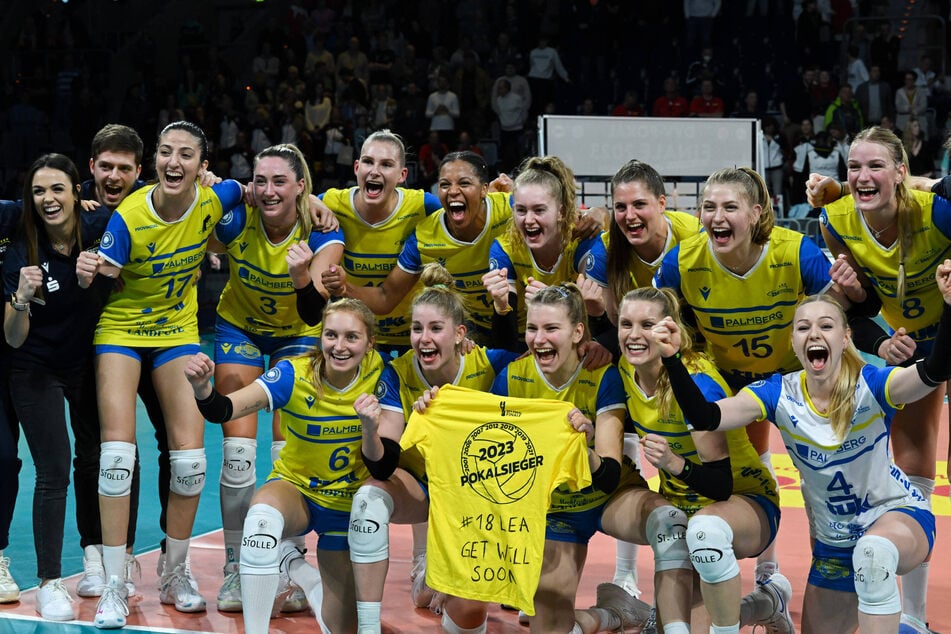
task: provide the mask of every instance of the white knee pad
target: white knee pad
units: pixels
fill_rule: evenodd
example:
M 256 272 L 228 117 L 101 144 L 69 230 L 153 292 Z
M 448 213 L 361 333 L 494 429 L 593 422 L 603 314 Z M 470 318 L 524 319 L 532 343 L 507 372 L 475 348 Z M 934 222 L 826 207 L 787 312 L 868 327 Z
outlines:
M 222 444 L 222 467 L 219 484 L 234 488 L 242 488 L 255 485 L 256 481 L 255 459 L 256 455 L 256 440 L 242 437 L 225 437 Z
M 350 518 L 348 537 L 351 561 L 357 563 L 373 563 L 388 559 L 388 524 L 393 512 L 394 502 L 389 493 L 377 487 L 364 485 L 358 490 L 353 499 Z
M 132 483 L 132 478 L 135 462 L 136 444 L 119 441 L 106 441 L 101 443 L 100 458 L 100 465 L 98 481 L 98 494 L 107 497 L 122 497 L 130 494 Z
M 286 441 L 282 440 L 276 440 L 271 443 L 270 455 L 271 453 L 271 461 L 272 465 L 279 457 L 281 451 L 286 445 Z
M 278 510 L 268 504 L 255 504 L 249 510 L 245 519 L 240 555 L 240 573 L 257 575 L 278 574 L 279 570 L 280 552 L 279 546 L 284 526 L 284 518 Z
M 666 505 L 655 509 L 649 514 L 646 523 L 647 538 L 654 552 L 655 571 L 662 571 L 676 569 L 691 569 L 690 556 L 686 541 L 686 534 L 688 519 L 683 511 L 671 505 Z
M 204 448 L 185 450 L 173 450 L 169 451 L 171 476 L 170 491 L 185 497 L 194 497 L 199 495 L 204 487 L 207 465 Z
M 480 625 L 474 628 L 462 628 L 456 624 L 444 609 L 442 613 L 441 625 L 443 630 L 446 634 L 485 634 L 487 627 L 487 619 Z
M 689 520 L 686 535 L 686 539 L 690 554 L 691 562 L 702 580 L 707 583 L 719 583 L 736 577 L 740 572 L 732 545 L 733 531 L 727 522 L 721 518 L 713 515 L 696 515 Z
M 859 610 L 867 614 L 894 614 L 901 611 L 901 602 L 897 572 L 899 554 L 894 544 L 889 540 L 877 535 L 865 535 L 858 540 L 853 551 L 852 560 L 854 571 L 854 580 Z

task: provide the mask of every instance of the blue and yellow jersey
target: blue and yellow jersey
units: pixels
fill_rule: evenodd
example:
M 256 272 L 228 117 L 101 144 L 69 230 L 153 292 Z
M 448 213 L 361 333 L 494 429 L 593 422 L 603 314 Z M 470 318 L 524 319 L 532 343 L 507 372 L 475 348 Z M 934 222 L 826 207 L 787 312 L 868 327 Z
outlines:
M 468 242 L 458 240 L 452 236 L 446 223 L 444 210 L 437 213 L 420 222 L 405 243 L 399 257 L 398 265 L 409 274 L 419 275 L 426 264 L 437 261 L 452 274 L 456 286 L 461 293 L 469 316 L 476 328 L 487 334 L 491 331 L 493 304 L 482 283 L 482 276 L 488 271 L 489 251 L 493 241 L 506 232 L 511 221 L 512 213 L 508 193 L 490 193 L 486 198 L 486 220 L 484 229 L 475 240 Z
M 637 434 L 642 437 L 649 433 L 658 434 L 666 439 L 672 451 L 686 460 L 699 464 L 701 460 L 693 440 L 690 427 L 675 399 L 671 399 L 670 411 L 662 417 L 655 396 L 648 396 L 635 381 L 635 368 L 625 359 L 621 357 L 618 367 L 627 395 L 627 408 Z M 733 476 L 733 493 L 740 495 L 756 494 L 766 496 L 779 506 L 778 488 L 775 479 L 763 465 L 743 428 L 722 432 L 727 440 Z M 689 515 L 715 501 L 693 491 L 687 484 L 659 469 L 661 495 Z M 692 377 L 708 401 L 713 402 L 733 394 L 725 380 L 711 362 L 701 357 L 689 365 Z
M 525 398 L 558 400 L 571 403 L 595 424 L 599 413 L 625 409 L 625 397 L 623 385 L 617 367 L 609 365 L 595 370 L 588 370 L 579 365 L 574 375 L 565 385 L 558 387 L 551 385 L 537 365 L 533 356 L 526 356 L 509 364 L 505 370 L 497 377 L 492 387 L 492 392 L 498 395 Z M 587 510 L 605 503 L 611 494 L 589 487 L 580 491 L 570 491 L 562 487 L 553 494 L 550 512 L 570 512 Z M 622 471 L 621 487 L 642 479 L 634 471 Z M 594 447 L 593 439 L 589 446 Z
M 664 256 L 674 247 L 682 241 L 699 233 L 702 227 L 698 218 L 691 214 L 677 211 L 665 210 L 664 215 L 668 227 L 666 243 L 662 252 L 654 262 L 646 262 L 635 255 L 630 270 L 631 288 L 647 287 L 651 285 L 654 276 L 661 263 Z M 607 266 L 607 254 L 610 247 L 610 233 L 606 231 L 601 234 L 601 240 L 595 243 L 591 250 L 591 267 L 585 274 L 606 288 L 609 284 Z
M 221 295 L 217 311 L 220 317 L 239 328 L 253 334 L 282 337 L 303 335 L 318 336 L 318 328 L 306 325 L 297 313 L 296 295 L 286 262 L 287 251 L 293 245 L 305 239 L 301 226 L 297 224 L 286 238 L 275 244 L 268 238 L 258 210 L 241 205 L 223 216 L 215 231 L 215 237 L 225 245 L 230 259 L 229 279 Z M 314 254 L 333 244 L 343 244 L 343 233 L 339 230 L 325 233 L 313 230 L 306 239 Z
M 313 375 L 310 355 L 280 361 L 255 381 L 266 391 L 269 402 L 268 410 L 281 409 L 281 430 L 286 442 L 268 478 L 279 478 L 295 484 L 303 494 L 318 505 L 332 510 L 349 511 L 354 493 L 370 476 L 361 456 L 362 426 L 353 408 L 354 401 L 363 393 L 372 393 L 385 363 L 378 352 L 370 350 L 361 363 L 358 375 L 345 389 L 338 389 L 322 381 L 322 396 L 318 394 Z
M 823 252 L 808 238 L 800 233 L 775 226 L 759 259 L 745 275 L 738 275 L 723 266 L 715 256 L 705 233 L 684 240 L 665 257 L 655 279 L 656 287 L 672 287 L 693 310 L 700 331 L 706 340 L 707 354 L 732 385 L 745 384 L 777 371 L 785 372 L 801 367 L 790 345 L 793 313 L 803 297 L 825 291 L 832 283 L 829 273 L 831 264 Z
M 384 370 L 376 394 L 383 409 L 399 412 L 408 420 L 413 411 L 413 404 L 425 391 L 433 387 L 425 378 L 419 365 L 414 351 L 410 350 L 391 362 Z M 488 392 L 497 375 L 519 354 L 505 350 L 477 347 L 465 355 L 460 356 L 460 367 L 452 385 Z M 416 452 L 411 451 L 401 454 L 400 465 L 422 481 L 425 477 L 425 470 L 422 459 Z
M 122 289 L 111 294 L 99 320 L 94 343 L 146 347 L 167 347 L 198 342 L 196 283 L 200 266 L 204 258 L 208 239 L 218 221 L 241 201 L 242 188 L 236 181 L 227 180 L 210 188 L 196 187 L 195 201 L 179 220 L 167 222 L 156 213 L 152 203 L 153 186 L 140 189 L 128 196 L 113 214 L 101 242 L 99 253 L 106 261 L 121 268 Z
M 322 200 L 336 215 L 345 239 L 345 246 L 342 264 L 349 280 L 354 285 L 379 286 L 396 264 L 399 255 L 408 237 L 419 222 L 440 207 L 437 198 L 420 190 L 397 188 L 398 201 L 392 213 L 385 219 L 375 224 L 370 224 L 359 215 L 354 206 L 354 198 L 359 188 L 354 187 L 346 189 L 330 189 L 321 195 Z M 409 347 L 410 315 L 411 300 L 419 284 L 387 315 L 378 315 L 376 340 L 379 344 Z
M 892 329 L 903 327 L 919 346 L 919 351 L 925 354 L 931 349 L 944 302 L 934 278 L 935 268 L 945 259 L 951 257 L 951 203 L 932 193 L 911 190 L 912 194 L 921 206 L 921 217 L 914 222 L 915 227 L 911 249 L 905 259 L 905 300 L 900 304 L 898 294 L 898 273 L 901 254 L 897 243 L 887 247 L 880 244 L 871 233 L 861 213 L 856 211 L 853 197 L 847 196 L 829 205 L 820 213 L 820 221 L 838 241 L 851 252 L 856 263 L 871 282 L 882 304 L 881 314 Z
M 524 305 L 525 290 L 529 277 L 550 286 L 566 282 L 575 282 L 579 273 L 585 272 L 592 267 L 591 251 L 594 245 L 601 240 L 598 236 L 579 241 L 573 240 L 568 243 L 559 259 L 550 270 L 541 269 L 536 263 L 530 249 L 526 245 L 521 237 L 513 238 L 509 231 L 494 241 L 490 249 L 489 271 L 506 268 L 510 290 L 516 293 L 520 305 L 512 308 L 518 309 L 519 334 L 524 335 L 527 312 Z

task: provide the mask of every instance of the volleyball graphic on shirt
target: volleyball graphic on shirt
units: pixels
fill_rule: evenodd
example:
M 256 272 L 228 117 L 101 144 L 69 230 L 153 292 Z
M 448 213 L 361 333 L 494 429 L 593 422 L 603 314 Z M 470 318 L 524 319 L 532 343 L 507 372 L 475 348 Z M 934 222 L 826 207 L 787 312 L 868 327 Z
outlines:
M 471 432 L 463 443 L 461 452 L 462 484 L 468 486 L 484 499 L 497 504 L 507 504 L 520 500 L 530 492 L 536 478 L 536 470 L 541 464 L 542 457 L 537 455 L 529 436 L 519 426 L 505 422 L 491 422 L 482 425 Z

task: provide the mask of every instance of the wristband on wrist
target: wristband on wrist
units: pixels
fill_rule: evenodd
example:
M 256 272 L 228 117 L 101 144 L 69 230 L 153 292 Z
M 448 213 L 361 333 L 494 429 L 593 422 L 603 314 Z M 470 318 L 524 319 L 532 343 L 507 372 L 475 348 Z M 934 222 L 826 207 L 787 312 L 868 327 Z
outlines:
M 12 306 L 15 311 L 20 312 L 26 312 L 29 308 L 29 302 L 19 302 L 17 297 L 16 292 L 11 294 L 10 302 Z

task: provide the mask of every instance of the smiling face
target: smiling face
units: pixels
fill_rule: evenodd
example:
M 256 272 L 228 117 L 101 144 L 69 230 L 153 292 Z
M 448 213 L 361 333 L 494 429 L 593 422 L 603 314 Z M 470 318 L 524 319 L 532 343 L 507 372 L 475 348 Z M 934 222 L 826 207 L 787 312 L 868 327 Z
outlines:
M 69 175 L 58 169 L 47 167 L 42 167 L 35 172 L 32 179 L 32 194 L 35 212 L 48 229 L 56 227 L 63 227 L 73 222 L 78 193 L 77 187 L 73 184 Z
M 260 212 L 266 221 L 279 222 L 289 222 L 297 215 L 297 199 L 304 190 L 305 184 L 304 179 L 297 179 L 293 169 L 286 159 L 275 156 L 264 156 L 257 161 L 254 169 L 253 190 Z
M 102 152 L 94 159 L 90 159 L 90 170 L 93 176 L 96 199 L 108 208 L 114 210 L 131 191 L 141 171 L 141 165 L 137 164 L 134 153 L 128 152 L 107 150 Z
M 761 205 L 752 205 L 742 190 L 738 185 L 726 183 L 714 183 L 706 186 L 701 207 L 701 221 L 707 232 L 715 253 L 719 256 L 745 248 L 751 244 L 753 231 L 763 211 Z
M 563 212 L 558 200 L 549 189 L 543 185 L 535 183 L 529 183 L 517 187 L 514 193 L 513 215 L 516 228 L 523 238 L 530 249 L 536 250 L 562 240 L 560 224 L 563 218 Z
M 422 370 L 428 375 L 442 369 L 448 364 L 456 363 L 458 355 L 458 346 L 465 336 L 465 326 L 452 323 L 451 318 L 436 306 L 429 304 L 417 304 L 413 309 L 410 342 Z
M 160 186 L 165 194 L 171 196 L 184 194 L 191 190 L 194 186 L 200 170 L 207 165 L 207 161 L 201 161 L 201 140 L 184 129 L 171 129 L 160 137 L 156 155 L 156 170 Z
M 467 161 L 459 160 L 445 163 L 440 170 L 438 185 L 439 198 L 442 205 L 449 230 L 454 236 L 459 237 L 470 230 L 477 234 L 483 228 L 485 220 L 484 199 L 488 190 L 488 184 L 481 181 L 474 166 Z M 481 220 L 482 226 L 475 227 Z
M 645 335 L 666 316 L 662 305 L 658 302 L 639 299 L 623 301 L 619 309 L 618 322 L 618 338 L 620 349 L 625 359 L 635 368 L 660 363 L 660 352 Z
M 388 199 L 398 185 L 406 179 L 407 169 L 403 164 L 402 157 L 399 147 L 394 143 L 383 141 L 375 141 L 365 144 L 360 157 L 355 163 L 354 170 L 359 191 L 365 202 L 372 205 L 380 204 Z
M 858 140 L 850 147 L 848 163 L 848 179 L 850 190 L 854 198 L 856 207 L 860 212 L 891 212 L 897 209 L 896 191 L 898 186 L 904 179 L 906 172 L 904 164 L 897 163 L 887 147 L 881 144 L 870 141 Z
M 794 317 L 792 338 L 793 350 L 805 370 L 815 378 L 834 377 L 838 372 L 843 352 L 848 345 L 850 338 L 850 332 L 843 319 L 841 309 L 830 302 L 820 300 L 801 304 L 797 309 Z
M 373 345 L 373 340 L 369 335 L 366 325 L 359 315 L 351 311 L 338 309 L 328 312 L 324 317 L 321 338 L 321 347 L 325 361 L 326 377 L 329 382 L 337 387 L 343 387 L 353 379 L 365 355 Z
M 572 323 L 564 306 L 556 304 L 541 304 L 530 302 L 527 310 L 525 338 L 528 349 L 533 355 L 540 369 L 548 376 L 555 375 L 565 364 L 578 362 L 577 346 L 582 340 L 584 333 L 584 325 L 579 323 Z
M 614 208 L 614 219 L 622 233 L 629 243 L 636 248 L 650 243 L 659 238 L 665 240 L 667 235 L 667 224 L 663 214 L 666 204 L 666 196 L 657 197 L 643 181 L 632 181 L 618 184 L 613 190 Z

